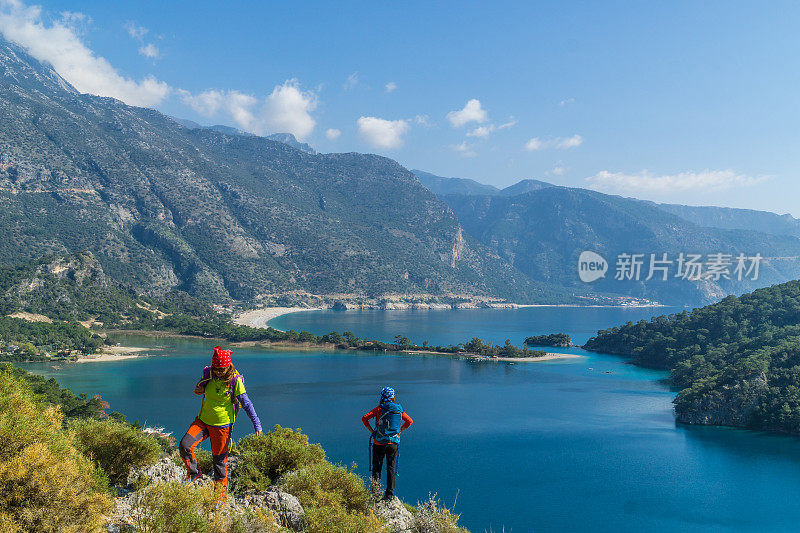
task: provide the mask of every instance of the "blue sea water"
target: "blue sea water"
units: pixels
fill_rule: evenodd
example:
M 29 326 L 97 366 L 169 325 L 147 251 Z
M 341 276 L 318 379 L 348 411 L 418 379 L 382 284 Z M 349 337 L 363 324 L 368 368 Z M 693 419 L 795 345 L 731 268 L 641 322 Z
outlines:
M 461 523 L 474 531 L 796 531 L 800 522 L 800 439 L 725 428 L 676 426 L 670 405 L 674 394 L 662 381 L 665 373 L 635 367 L 614 356 L 581 352 L 582 358 L 532 363 L 477 363 L 445 357 L 329 352 L 268 351 L 238 348 L 233 361 L 245 375 L 247 388 L 266 428 L 276 424 L 300 428 L 325 448 L 330 459 L 346 464 L 357 462 L 359 473 L 366 474 L 368 435 L 359 417 L 376 404 L 379 388 L 390 383 L 416 424 L 402 436 L 397 494 L 413 504 L 433 493 L 461 514 Z M 308 312 L 286 315 L 270 323 L 281 329 L 305 329 L 317 333 L 351 330 L 359 336 L 389 340 L 400 332 L 418 342 L 428 340 L 435 344 L 457 343 L 475 335 L 499 343 L 509 338 L 518 345 L 526 335 L 566 331 L 580 344 L 595 330 L 673 310 L 593 308 L 527 308 L 514 310 Z M 201 340 L 128 336 L 124 343 L 149 347 L 152 353 L 165 356 L 104 363 L 27 366 L 32 370 L 51 375 L 76 392 L 97 393 L 130 418 L 165 427 L 180 437 L 199 409 L 199 398 L 191 392 L 214 343 Z M 253 430 L 244 414 L 234 429 L 237 438 Z

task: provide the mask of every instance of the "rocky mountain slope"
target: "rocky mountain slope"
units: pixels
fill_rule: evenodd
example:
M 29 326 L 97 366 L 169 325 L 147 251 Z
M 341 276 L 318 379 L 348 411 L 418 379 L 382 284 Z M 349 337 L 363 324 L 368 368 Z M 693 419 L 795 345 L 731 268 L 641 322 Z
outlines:
M 39 63 L 14 44 L 0 40 L 0 236 L 0 253 L 8 265 L 46 254 L 91 250 L 108 275 L 144 292 L 157 293 L 175 288 L 216 300 L 250 300 L 264 294 L 296 289 L 320 293 L 360 293 L 373 295 L 391 292 L 496 296 L 524 302 L 570 301 L 573 292 L 537 283 L 467 235 L 449 208 L 396 162 L 379 156 L 359 154 L 310 154 L 275 141 L 255 136 L 230 135 L 209 129 L 189 129 L 153 110 L 128 106 L 116 100 L 78 93 L 49 66 Z

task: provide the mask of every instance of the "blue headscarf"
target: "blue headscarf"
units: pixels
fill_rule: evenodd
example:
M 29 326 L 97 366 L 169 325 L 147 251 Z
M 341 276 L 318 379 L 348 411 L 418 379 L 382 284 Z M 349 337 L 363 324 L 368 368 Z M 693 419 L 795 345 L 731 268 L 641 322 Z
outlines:
M 380 403 L 384 403 L 395 397 L 395 392 L 393 388 L 389 387 L 384 387 L 381 392 L 381 394 Z

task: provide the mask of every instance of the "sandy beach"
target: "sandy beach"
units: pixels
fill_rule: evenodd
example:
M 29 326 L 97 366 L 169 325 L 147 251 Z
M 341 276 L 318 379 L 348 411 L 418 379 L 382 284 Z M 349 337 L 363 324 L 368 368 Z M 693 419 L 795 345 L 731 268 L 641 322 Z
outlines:
M 488 360 L 494 360 L 508 362 L 537 362 L 560 359 L 580 358 L 585 356 L 577 354 L 557 353 L 553 353 L 548 352 L 544 356 L 538 357 L 521 357 L 517 358 L 511 357 L 485 358 Z
M 547 352 L 544 356 L 538 357 L 492 357 L 469 353 L 450 354 L 445 352 L 438 352 L 427 350 L 405 350 L 398 353 L 405 353 L 415 355 L 425 354 L 436 355 L 450 355 L 483 361 L 523 362 L 538 362 L 559 359 L 565 359 L 585 357 L 579 354 L 559 353 L 555 353 Z
M 265 328 L 268 321 L 286 314 L 304 311 L 313 311 L 322 310 L 322 308 L 286 307 L 270 307 L 247 311 L 237 316 L 233 319 L 236 324 L 249 326 L 259 328 Z
M 138 347 L 116 346 L 105 347 L 101 353 L 91 355 L 83 357 L 79 357 L 76 362 L 81 363 L 97 362 L 114 361 L 118 361 L 140 357 L 140 352 L 145 352 L 147 348 Z

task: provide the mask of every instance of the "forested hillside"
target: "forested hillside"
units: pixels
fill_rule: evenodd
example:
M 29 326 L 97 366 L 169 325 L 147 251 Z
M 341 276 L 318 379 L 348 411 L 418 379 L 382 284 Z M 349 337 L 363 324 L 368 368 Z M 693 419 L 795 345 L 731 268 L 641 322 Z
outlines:
M 690 423 L 732 425 L 796 433 L 800 433 L 800 280 L 766 288 L 738 297 L 728 297 L 717 303 L 689 312 L 659 317 L 602 331 L 586 343 L 585 349 L 628 356 L 637 364 L 670 370 L 671 382 L 681 389 L 675 401 L 676 412 L 680 420 Z
M 153 110 L 128 106 L 116 100 L 78 93 L 49 67 L 38 62 L 15 45 L 0 40 L 0 236 L 0 253 L 5 264 L 15 264 L 47 254 L 91 250 L 109 277 L 127 284 L 138 292 L 157 295 L 176 289 L 217 301 L 257 299 L 261 295 L 291 290 L 376 295 L 387 293 L 494 296 L 525 302 L 571 301 L 573 291 L 535 282 L 467 235 L 449 208 L 396 162 L 379 156 L 356 154 L 311 154 L 263 137 L 230 135 L 211 129 L 189 129 Z

